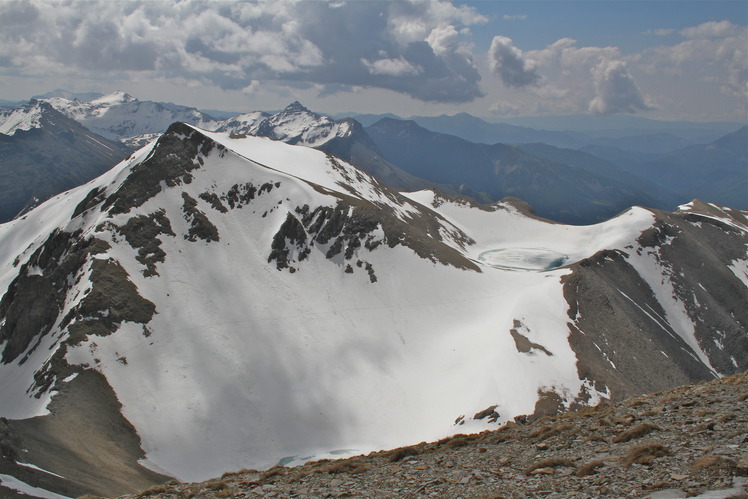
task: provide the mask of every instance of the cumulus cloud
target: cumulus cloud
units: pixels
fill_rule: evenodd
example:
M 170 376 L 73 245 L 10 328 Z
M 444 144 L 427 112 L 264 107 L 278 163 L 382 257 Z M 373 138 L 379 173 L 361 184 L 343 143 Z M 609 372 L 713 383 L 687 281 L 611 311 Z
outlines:
M 402 57 L 395 59 L 384 58 L 372 62 L 362 58 L 362 61 L 372 75 L 385 75 L 394 76 L 413 75 L 421 73 L 423 69 L 414 66 Z
M 651 105 L 646 102 L 630 73 L 628 66 L 625 62 L 618 60 L 604 60 L 593 70 L 596 95 L 590 103 L 589 110 L 595 114 L 633 113 L 639 110 L 653 109 Z
M 327 85 L 337 89 L 349 86 L 370 86 L 393 90 L 424 101 L 467 102 L 481 96 L 480 75 L 472 58 L 469 26 L 487 21 L 471 7 L 457 6 L 448 1 L 354 2 L 257 1 L 249 2 L 156 2 L 137 0 L 127 2 L 30 0 L 0 2 L 0 60 L 24 74 L 51 73 L 72 75 L 84 71 L 88 77 L 106 78 L 109 72 L 149 73 L 155 78 L 169 78 L 211 83 L 225 89 L 243 89 L 254 86 L 251 82 L 272 80 Z
M 503 36 L 495 36 L 492 41 L 489 51 L 489 65 L 491 69 L 495 74 L 499 75 L 503 83 L 508 86 L 520 88 L 537 83 L 541 76 L 536 71 L 536 65 L 535 61 L 526 57 L 520 49 L 514 46 L 513 42 L 510 38 Z
M 715 21 L 707 22 L 697 26 L 685 28 L 680 31 L 681 35 L 687 38 L 723 38 L 729 36 L 733 36 L 739 33 L 741 29 L 740 27 L 733 24 L 730 21 L 725 20 L 721 21 Z
M 716 87 L 721 93 L 745 99 L 748 95 L 748 28 L 733 24 L 728 21 L 714 21 L 680 30 L 680 35 L 686 39 L 674 45 L 655 47 L 644 51 L 641 56 L 641 68 L 651 74 L 659 74 L 666 72 L 678 80 L 674 82 L 680 87 L 689 81 L 697 82 L 704 89 Z

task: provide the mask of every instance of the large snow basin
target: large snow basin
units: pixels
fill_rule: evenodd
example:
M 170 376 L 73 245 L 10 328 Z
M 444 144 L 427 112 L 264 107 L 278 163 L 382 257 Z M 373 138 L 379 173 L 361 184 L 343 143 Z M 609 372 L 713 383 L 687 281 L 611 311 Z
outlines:
M 534 271 L 541 271 L 550 270 L 561 266 L 568 262 L 569 256 L 563 253 L 553 250 L 545 248 L 518 248 L 502 248 L 485 251 L 478 256 L 479 261 L 495 268 L 515 270 Z

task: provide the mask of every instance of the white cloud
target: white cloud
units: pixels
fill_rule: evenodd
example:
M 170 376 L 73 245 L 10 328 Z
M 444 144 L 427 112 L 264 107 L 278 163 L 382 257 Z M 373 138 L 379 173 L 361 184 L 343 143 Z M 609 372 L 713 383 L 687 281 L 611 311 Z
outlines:
M 625 62 L 618 60 L 603 60 L 593 71 L 596 95 L 590 103 L 589 110 L 595 114 L 633 113 L 639 110 L 647 110 L 652 109 L 652 105 L 646 102 L 630 73 L 628 66 Z
M 362 61 L 372 75 L 377 75 L 399 76 L 419 74 L 423 69 L 414 66 L 401 57 L 396 59 L 380 59 L 372 62 L 362 58 Z
M 717 22 L 715 21 L 707 22 L 697 26 L 683 29 L 679 32 L 686 38 L 721 38 L 738 35 L 741 30 L 739 26 L 733 24 L 726 20 Z
M 652 48 L 644 51 L 641 57 L 641 68 L 651 74 L 669 73 L 674 79 L 674 85 L 682 86 L 690 81 L 696 82 L 702 86 L 701 97 L 711 88 L 715 88 L 724 94 L 745 99 L 748 95 L 748 27 L 734 25 L 728 21 L 704 23 L 694 27 L 683 29 L 679 33 L 687 39 L 677 44 Z
M 253 79 L 327 84 L 336 89 L 354 86 L 378 87 L 397 91 L 425 101 L 466 102 L 482 95 L 479 85 L 480 76 L 472 60 L 469 26 L 487 20 L 472 8 L 454 5 L 448 1 L 348 2 L 264 1 L 240 2 L 156 2 L 141 0 L 122 2 L 78 0 L 65 1 L 32 0 L 0 2 L 0 64 L 22 73 L 59 72 L 73 77 L 85 72 L 89 78 L 108 78 L 112 71 L 132 74 L 148 72 L 152 78 L 169 78 L 211 82 L 223 89 L 244 89 Z M 382 49 L 389 55 L 385 58 L 376 56 Z
M 536 70 L 536 64 L 534 60 L 527 58 L 519 48 L 515 47 L 511 39 L 503 36 L 495 36 L 492 41 L 489 51 L 489 65 L 492 71 L 499 76 L 504 84 L 511 87 L 523 87 L 537 83 L 540 77 Z
M 524 14 L 516 15 L 508 15 L 506 14 L 502 16 L 504 20 L 520 20 L 522 21 L 528 19 L 528 15 Z

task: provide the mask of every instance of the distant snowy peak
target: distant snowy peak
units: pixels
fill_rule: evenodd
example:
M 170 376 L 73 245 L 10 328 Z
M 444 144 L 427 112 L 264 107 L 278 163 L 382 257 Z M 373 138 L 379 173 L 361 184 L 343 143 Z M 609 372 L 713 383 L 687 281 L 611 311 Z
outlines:
M 45 109 L 46 104 L 35 101 L 32 102 L 19 108 L 7 110 L 0 110 L 0 134 L 13 136 L 17 130 L 26 131 L 41 127 L 41 119 Z
M 216 120 L 194 108 L 175 106 L 166 106 L 160 103 L 151 101 L 141 101 L 123 91 L 117 91 L 86 102 L 77 99 L 71 100 L 61 97 L 52 97 L 44 100 L 64 114 L 80 123 L 96 133 L 110 139 L 125 141 L 147 134 L 162 133 L 173 123 L 179 121 L 199 126 L 203 128 L 215 128 Z
M 134 101 L 138 100 L 127 93 L 123 91 L 118 90 L 110 94 L 104 95 L 90 101 L 90 105 L 91 104 L 97 107 L 106 106 L 116 105 Z
M 348 120 L 336 121 L 324 116 L 312 112 L 297 101 L 295 101 L 278 113 L 270 115 L 262 112 L 255 112 L 242 115 L 223 121 L 216 129 L 217 131 L 266 137 L 293 145 L 301 145 L 309 147 L 318 148 L 335 138 L 349 136 L 352 130 L 352 122 Z
M 255 111 L 249 113 L 241 114 L 222 121 L 216 126 L 215 131 L 229 133 L 236 135 L 257 135 L 257 130 L 259 125 L 270 116 L 267 112 Z

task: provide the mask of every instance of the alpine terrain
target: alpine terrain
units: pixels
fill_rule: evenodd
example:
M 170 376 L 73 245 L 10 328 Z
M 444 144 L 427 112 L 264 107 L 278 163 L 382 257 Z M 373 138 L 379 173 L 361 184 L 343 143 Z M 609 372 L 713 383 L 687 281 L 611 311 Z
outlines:
M 213 132 L 176 122 L 159 138 L 89 183 L 54 197 L 22 217 L 0 226 L 0 491 L 46 497 L 123 494 L 171 479 L 200 481 L 230 470 L 299 464 L 314 458 L 353 455 L 496 428 L 523 415 L 530 419 L 748 370 L 748 213 L 696 200 L 671 212 L 633 207 L 597 225 L 569 226 L 536 218 L 525 203 L 509 198 L 488 206 L 426 190 L 399 193 L 345 161 L 322 151 L 233 131 Z
M 126 157 L 132 151 L 129 147 L 98 135 L 54 109 L 50 104 L 42 101 L 33 101 L 14 109 L 0 110 L 0 222 L 8 221 L 55 195 L 89 181 L 101 174 Z

